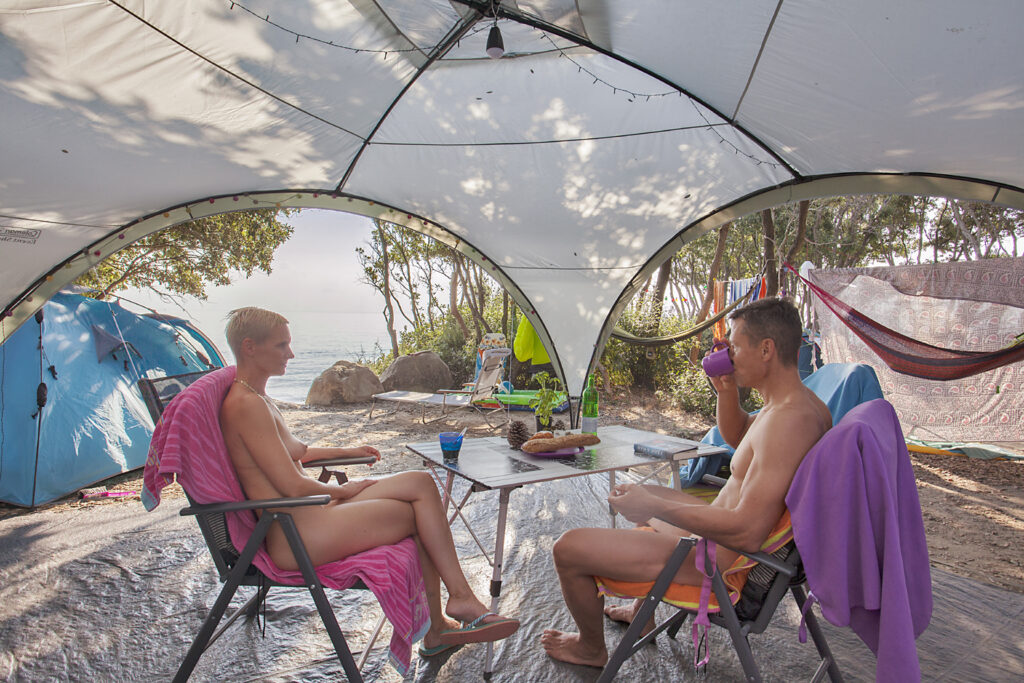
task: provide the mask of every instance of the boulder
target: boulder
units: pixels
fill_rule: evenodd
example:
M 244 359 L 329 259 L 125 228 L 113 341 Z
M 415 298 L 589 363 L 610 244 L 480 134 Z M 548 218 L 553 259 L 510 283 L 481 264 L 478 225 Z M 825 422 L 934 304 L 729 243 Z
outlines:
M 381 382 L 371 369 L 346 360 L 340 360 L 314 380 L 307 395 L 306 404 L 318 406 L 328 406 L 367 401 L 375 394 L 384 391 Z
M 396 358 L 380 376 L 381 383 L 386 391 L 401 390 L 433 393 L 440 389 L 452 388 L 453 377 L 448 367 L 436 352 L 430 351 L 423 351 Z

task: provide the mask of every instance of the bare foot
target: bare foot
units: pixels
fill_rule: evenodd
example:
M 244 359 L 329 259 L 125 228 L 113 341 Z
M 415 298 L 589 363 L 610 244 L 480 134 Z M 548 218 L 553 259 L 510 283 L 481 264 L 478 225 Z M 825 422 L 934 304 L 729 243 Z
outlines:
M 602 668 L 607 663 L 608 657 L 607 651 L 603 642 L 592 644 L 588 644 L 581 641 L 579 634 L 569 633 L 548 629 L 543 632 L 541 642 L 547 654 L 554 659 L 573 664 Z
M 631 624 L 643 601 L 637 601 L 629 605 L 609 605 L 604 608 L 604 614 L 614 621 L 626 624 Z M 655 626 L 653 615 L 640 633 L 640 637 L 647 635 Z

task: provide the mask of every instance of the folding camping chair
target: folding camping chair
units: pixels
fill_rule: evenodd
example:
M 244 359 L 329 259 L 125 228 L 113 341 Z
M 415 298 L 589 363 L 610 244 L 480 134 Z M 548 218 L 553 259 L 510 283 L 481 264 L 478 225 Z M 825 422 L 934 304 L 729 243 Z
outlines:
M 705 572 L 715 569 L 711 581 L 713 591 L 707 609 L 709 623 L 727 628 L 747 681 L 762 681 L 761 675 L 747 639 L 749 634 L 760 634 L 766 629 L 788 588 L 801 611 L 807 599 L 806 583 L 787 511 L 758 553 L 745 553 L 723 574 L 704 553 Z M 674 638 L 688 616 L 699 611 L 700 587 L 673 584 L 672 580 L 698 539 L 690 536 L 680 539 L 668 562 L 646 593 L 635 589 L 651 584 L 629 584 L 601 578 L 602 592 L 620 597 L 643 598 L 643 603 L 598 679 L 599 683 L 610 682 L 626 660 L 663 632 Z M 813 610 L 808 610 L 805 621 L 821 660 L 812 680 L 819 681 L 826 672 L 833 683 L 843 680 Z M 642 638 L 640 633 L 662 601 L 679 609 Z
M 736 563 L 756 562 L 743 583 L 737 563 L 724 574 L 709 561 L 707 554 L 698 554 L 697 563 L 704 562 L 705 571 L 715 570 L 711 582 L 715 600 L 708 608 L 708 621 L 727 628 L 748 681 L 761 681 L 760 673 L 747 640 L 749 634 L 763 633 L 788 587 L 802 613 L 807 599 L 806 578 L 787 511 L 758 553 L 742 553 Z M 688 615 L 695 612 L 700 588 L 671 583 L 687 555 L 698 542 L 697 538 L 681 538 L 670 559 L 653 584 L 629 584 L 601 579 L 604 592 L 621 597 L 642 597 L 644 602 L 603 672 L 600 681 L 610 681 L 626 659 L 666 629 L 672 638 Z M 859 459 L 881 442 L 876 438 L 854 438 L 860 429 L 893 429 L 902 441 L 899 425 L 890 406 L 887 416 L 891 424 L 880 425 L 876 413 L 868 409 L 884 401 L 876 400 L 861 404 L 848 412 L 805 456 L 804 465 L 847 448 L 854 448 Z M 817 681 L 827 672 L 833 682 L 842 681 L 841 675 L 813 611 L 808 609 L 804 617 L 821 660 L 813 679 Z M 653 615 L 658 603 L 667 601 L 681 610 L 640 639 L 640 631 Z M 805 471 L 802 465 L 794 481 L 787 503 L 793 507 L 803 499 L 799 492 L 793 493 Z M 818 524 L 812 529 L 818 536 L 827 536 L 831 530 Z M 852 366 L 847 369 L 854 374 L 863 373 L 860 368 Z M 823 468 L 822 472 L 832 476 L 833 469 Z M 863 560 L 851 558 L 851 564 L 856 565 Z M 923 545 L 923 524 L 919 534 Z
M 256 616 L 270 589 L 275 586 L 308 588 L 348 680 L 362 682 L 361 669 L 383 627 L 385 616 L 380 618 L 358 663 L 353 658 L 322 585 L 291 515 L 278 509 L 315 505 L 324 505 L 330 502 L 330 496 L 324 495 L 266 500 L 248 500 L 198 505 L 186 488 L 189 506 L 180 511 L 181 516 L 195 516 L 213 560 L 223 587 L 173 680 L 186 681 L 203 653 L 242 615 L 252 618 Z M 303 580 L 301 584 L 278 582 L 267 576 L 253 562 L 273 523 L 280 524 L 298 565 Z M 188 375 L 139 380 L 144 396 L 151 397 L 154 421 L 159 422 L 165 408 L 171 400 L 206 373 L 189 373 Z M 231 512 L 264 510 L 245 546 L 240 553 L 231 541 L 226 514 Z M 314 461 L 306 466 L 323 467 L 319 480 L 325 481 L 334 475 L 340 484 L 348 480 L 345 473 L 327 469 L 335 465 L 370 463 L 374 458 Z M 255 586 L 257 591 L 218 628 L 219 623 L 239 586 Z M 364 589 L 368 586 L 358 580 L 351 588 Z
M 507 348 L 491 348 L 483 351 L 481 367 L 474 383 L 468 384 L 461 390 L 441 390 L 437 392 L 443 396 L 443 411 L 447 412 L 447 400 L 449 396 L 468 396 L 468 405 L 480 413 L 491 428 L 495 428 L 487 416 L 491 413 L 502 410 L 504 406 L 500 404 L 495 408 L 481 407 L 478 403 L 494 396 L 495 392 L 501 381 L 505 360 L 510 354 L 511 350 Z

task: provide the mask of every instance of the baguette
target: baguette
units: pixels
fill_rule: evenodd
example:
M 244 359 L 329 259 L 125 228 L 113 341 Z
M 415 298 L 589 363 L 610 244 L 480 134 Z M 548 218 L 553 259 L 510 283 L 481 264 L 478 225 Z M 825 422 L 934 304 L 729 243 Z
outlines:
M 521 445 L 521 450 L 528 453 L 533 453 L 550 452 L 568 448 L 591 446 L 600 443 L 600 439 L 595 434 L 567 434 L 569 435 L 547 438 L 538 438 L 529 440 Z

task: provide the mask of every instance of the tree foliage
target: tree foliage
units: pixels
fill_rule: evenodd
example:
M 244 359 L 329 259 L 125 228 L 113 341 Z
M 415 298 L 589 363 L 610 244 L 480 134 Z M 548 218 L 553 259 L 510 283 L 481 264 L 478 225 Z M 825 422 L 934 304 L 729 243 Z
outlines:
M 130 287 L 150 289 L 161 295 L 186 295 L 207 299 L 207 285 L 229 285 L 232 272 L 239 272 L 249 277 L 257 270 L 270 273 L 275 250 L 291 236 L 293 228 L 280 220 L 289 211 L 276 209 L 255 209 L 199 219 L 165 229 L 141 239 L 109 257 L 78 279 L 76 284 L 93 289 L 98 299 Z
M 477 344 L 485 332 L 503 331 L 511 344 L 512 327 L 515 323 L 513 307 L 507 293 L 481 268 L 454 249 L 414 231 L 385 221 L 375 220 L 369 243 L 356 249 L 363 272 L 362 280 L 378 291 L 384 300 L 382 309 L 391 339 L 391 357 L 427 348 L 437 351 L 460 381 L 472 379 L 473 357 Z M 399 334 L 400 326 L 408 329 Z
M 765 275 L 772 289 L 797 295 L 799 304 L 803 290 L 783 265 L 788 262 L 797 268 L 806 259 L 819 268 L 847 268 L 883 263 L 895 265 L 1019 255 L 1024 237 L 1024 212 L 982 203 L 903 195 L 865 195 L 810 200 L 779 206 L 737 219 L 688 243 L 652 275 L 623 313 L 618 324 L 638 336 L 666 335 L 686 329 L 707 317 L 713 280 L 735 280 Z M 429 348 L 438 352 L 460 380 L 471 379 L 473 352 L 483 332 L 503 331 L 511 345 L 518 314 L 507 293 L 479 267 L 458 252 L 406 228 L 378 221 L 369 244 L 359 250 L 365 280 L 381 293 L 392 339 L 391 356 Z M 693 391 L 706 381 L 694 364 L 709 342 L 709 331 L 689 344 L 647 349 L 612 340 L 605 348 L 601 370 L 613 383 L 703 397 L 697 404 L 708 405 L 707 396 Z M 525 387 L 525 376 L 513 366 L 513 384 Z

